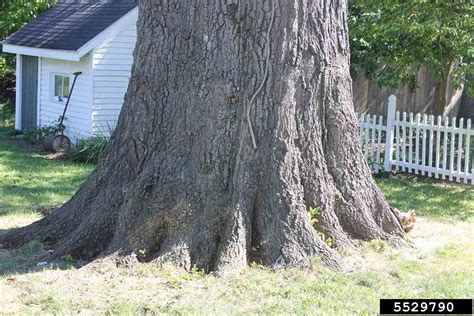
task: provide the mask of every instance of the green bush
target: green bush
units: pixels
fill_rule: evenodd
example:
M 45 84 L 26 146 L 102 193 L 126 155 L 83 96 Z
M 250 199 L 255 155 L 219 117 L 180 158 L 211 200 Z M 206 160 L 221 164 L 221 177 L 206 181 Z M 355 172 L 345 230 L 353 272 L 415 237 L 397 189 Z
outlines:
M 0 123 L 5 124 L 3 125 L 8 125 L 13 122 L 14 118 L 14 103 L 11 99 L 1 100 L 0 98 Z
M 44 138 L 55 133 L 57 126 L 42 126 L 44 127 L 33 128 L 26 130 L 24 134 L 24 138 L 29 142 L 36 145 L 42 144 Z
M 105 148 L 109 140 L 109 137 L 102 135 L 97 135 L 87 139 L 81 140 L 66 154 L 66 158 L 74 162 L 87 163 L 97 163 Z

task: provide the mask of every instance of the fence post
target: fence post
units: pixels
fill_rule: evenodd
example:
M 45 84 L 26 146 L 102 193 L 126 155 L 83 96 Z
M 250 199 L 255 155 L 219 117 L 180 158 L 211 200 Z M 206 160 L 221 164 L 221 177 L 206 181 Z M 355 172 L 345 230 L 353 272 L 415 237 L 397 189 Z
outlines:
M 391 95 L 388 99 L 387 121 L 386 130 L 386 142 L 385 146 L 384 167 L 384 172 L 391 172 L 391 163 L 393 155 L 393 151 L 394 129 L 393 131 L 395 117 L 396 107 L 396 95 Z

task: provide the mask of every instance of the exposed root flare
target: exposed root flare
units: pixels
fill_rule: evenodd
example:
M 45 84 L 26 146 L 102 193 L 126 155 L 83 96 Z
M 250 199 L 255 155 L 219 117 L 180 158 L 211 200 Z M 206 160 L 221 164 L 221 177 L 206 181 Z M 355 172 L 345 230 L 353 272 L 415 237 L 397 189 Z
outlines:
M 193 1 L 144 1 L 139 1 L 141 14 L 137 25 L 138 35 L 129 87 L 115 131 L 95 171 L 71 200 L 50 215 L 28 227 L 13 230 L 0 235 L 0 247 L 18 247 L 32 240 L 47 242 L 53 247 L 55 256 L 69 255 L 86 260 L 117 255 L 120 266 L 134 265 L 136 261 L 155 262 L 171 262 L 187 269 L 194 267 L 223 274 L 241 272 L 251 261 L 274 268 L 297 265 L 310 257 L 319 257 L 330 266 L 337 266 L 340 259 L 334 248 L 354 247 L 361 240 L 382 239 L 394 244 L 403 243 L 405 229 L 412 227 L 393 213 L 372 177 L 358 142 L 357 123 L 353 110 L 349 61 L 350 53 L 344 1 L 335 1 L 329 6 L 322 1 L 219 1 L 219 5 L 198 5 Z M 318 233 L 312 226 L 307 211 L 310 206 L 320 208 Z M 259 84 L 252 76 L 265 70 Z M 262 30 L 262 25 L 268 25 L 269 12 L 273 15 L 269 27 Z M 271 32 L 272 27 L 286 32 Z M 229 107 L 229 96 L 235 101 Z

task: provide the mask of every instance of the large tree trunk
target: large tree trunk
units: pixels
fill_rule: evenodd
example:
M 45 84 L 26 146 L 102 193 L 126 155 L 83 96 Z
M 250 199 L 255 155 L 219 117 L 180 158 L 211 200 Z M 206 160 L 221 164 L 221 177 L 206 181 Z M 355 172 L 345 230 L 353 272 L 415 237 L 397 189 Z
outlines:
M 435 102 L 436 106 L 436 115 L 444 115 L 447 103 L 447 99 L 448 99 L 447 95 L 449 79 L 450 74 L 452 65 L 451 66 L 451 62 L 448 66 L 446 66 L 444 71 L 440 82 L 439 82 L 436 100 Z
M 138 39 L 131 81 L 117 128 L 97 168 L 72 199 L 52 215 L 28 227 L 10 232 L 0 240 L 6 246 L 13 247 L 32 239 L 47 239 L 55 245 L 57 254 L 68 254 L 87 259 L 114 253 L 125 254 L 142 249 L 146 250 L 146 260 L 170 260 L 187 268 L 195 265 L 206 270 L 238 271 L 252 261 L 272 266 L 295 264 L 310 256 L 320 256 L 327 262 L 337 264 L 337 253 L 326 245 L 317 232 L 321 231 L 339 247 L 355 245 L 355 240 L 383 239 L 397 242 L 402 237 L 401 226 L 372 178 L 357 142 L 356 118 L 353 111 L 349 59 L 346 0 L 189 1 L 141 0 L 138 27 Z M 321 208 L 317 230 L 312 227 L 307 211 L 311 207 Z

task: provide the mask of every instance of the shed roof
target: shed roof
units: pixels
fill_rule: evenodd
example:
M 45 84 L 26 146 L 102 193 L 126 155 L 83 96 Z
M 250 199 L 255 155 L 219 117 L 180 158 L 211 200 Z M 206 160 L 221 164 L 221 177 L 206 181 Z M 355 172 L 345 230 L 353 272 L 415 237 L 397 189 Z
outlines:
M 11 45 L 34 48 L 51 49 L 69 51 L 76 51 L 105 30 L 137 6 L 137 0 L 64 0 L 59 2 L 56 6 L 38 16 L 37 18 L 7 38 L 3 43 Z

